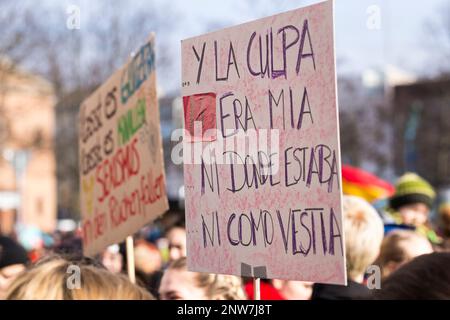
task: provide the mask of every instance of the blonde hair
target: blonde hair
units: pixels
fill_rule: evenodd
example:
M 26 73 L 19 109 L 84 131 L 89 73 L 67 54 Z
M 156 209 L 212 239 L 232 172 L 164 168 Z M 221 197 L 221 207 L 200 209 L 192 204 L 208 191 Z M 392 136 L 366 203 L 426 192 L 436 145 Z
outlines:
M 118 274 L 114 274 L 105 269 L 85 264 L 71 262 L 59 257 L 52 257 L 36 264 L 36 265 L 15 279 L 7 291 L 6 299 L 11 300 L 97 300 L 101 299 L 116 300 L 150 300 L 154 299 L 151 294 L 141 287 L 131 283 L 126 276 Z M 71 286 L 70 278 L 73 274 L 74 267 L 79 268 L 80 274 L 80 284 L 79 288 Z
M 381 243 L 383 238 L 384 230 L 382 220 L 376 211 L 368 202 L 361 198 L 354 196 L 347 196 L 343 196 L 344 230 L 346 253 L 347 273 L 349 278 L 355 281 L 359 277 L 365 273 L 368 266 L 375 261 L 379 253 Z
M 193 272 L 195 275 L 195 281 L 198 288 L 203 288 L 208 299 L 223 300 L 246 300 L 247 298 L 242 286 L 242 279 L 238 277 L 230 275 L 216 274 Z M 187 271 L 187 259 L 184 257 L 174 261 L 169 265 L 168 270 L 182 270 Z
M 388 276 L 389 272 L 388 268 L 385 267 L 392 262 L 398 264 L 402 264 L 411 260 L 416 256 L 412 256 L 408 249 L 409 246 L 414 246 L 420 242 L 424 243 L 429 245 L 431 251 L 432 251 L 432 247 L 428 240 L 423 236 L 414 231 L 408 230 L 396 230 L 389 233 L 383 240 L 381 247 L 380 254 L 377 260 L 377 264 L 380 266 L 382 273 L 382 277 L 384 278 Z

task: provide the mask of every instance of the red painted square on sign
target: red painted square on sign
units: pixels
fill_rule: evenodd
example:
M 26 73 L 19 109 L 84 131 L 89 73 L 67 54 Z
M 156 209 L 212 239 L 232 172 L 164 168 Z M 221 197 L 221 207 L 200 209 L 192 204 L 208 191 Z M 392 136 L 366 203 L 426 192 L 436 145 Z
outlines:
M 203 93 L 183 97 L 184 113 L 185 129 L 188 133 L 185 137 L 189 142 L 202 141 L 214 141 L 216 138 L 216 93 Z

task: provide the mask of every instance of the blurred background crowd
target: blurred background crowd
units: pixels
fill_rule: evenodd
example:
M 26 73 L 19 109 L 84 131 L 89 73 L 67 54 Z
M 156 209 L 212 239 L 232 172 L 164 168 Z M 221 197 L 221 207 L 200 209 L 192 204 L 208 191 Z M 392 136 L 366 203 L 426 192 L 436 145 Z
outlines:
M 436 195 L 431 185 L 415 173 L 407 173 L 400 177 L 394 187 L 367 172 L 346 166 L 343 174 L 344 192 L 343 205 L 346 258 L 348 284 L 345 286 L 273 279 L 261 281 L 261 298 L 269 300 L 323 300 L 384 299 L 450 299 L 450 198 L 445 198 L 439 202 L 434 219 L 431 213 L 434 206 Z M 80 231 L 76 228 L 56 231 L 29 251 L 11 237 L 0 236 L 0 298 L 12 299 L 183 299 L 206 300 L 212 299 L 235 300 L 254 299 L 254 280 L 227 275 L 191 272 L 187 270 L 186 251 L 186 235 L 183 216 L 176 220 L 161 219 L 134 235 L 134 260 L 136 271 L 136 285 L 132 284 L 126 277 L 127 262 L 124 243 L 110 246 L 101 254 L 92 259 L 83 257 Z M 74 265 L 80 268 L 81 281 L 78 291 L 68 285 L 71 275 L 67 268 Z M 386 204 L 378 211 L 366 198 L 390 192 L 389 197 L 381 200 Z
M 188 272 L 186 266 L 186 235 L 184 227 L 183 167 L 173 163 L 170 158 L 172 147 L 179 142 L 169 139 L 173 130 L 182 127 L 182 106 L 180 98 L 180 39 L 317 2 L 313 1 L 229 1 L 218 4 L 195 0 L 187 7 L 183 1 L 136 1 L 111 4 L 105 1 L 41 1 L 0 1 L 0 298 L 72 298 L 253 299 L 253 283 L 248 279 Z M 447 1 L 435 0 L 414 4 L 409 1 L 352 1 L 336 1 L 336 46 L 344 205 L 344 218 L 349 286 L 345 287 L 281 280 L 263 280 L 261 284 L 262 299 L 446 298 L 450 298 L 449 252 L 450 244 L 450 123 L 450 6 Z M 93 260 L 82 257 L 80 231 L 77 115 L 80 103 L 115 70 L 125 62 L 131 51 L 142 43 L 151 31 L 156 31 L 158 87 L 165 164 L 170 211 L 134 236 L 137 285 L 131 284 L 125 277 L 127 264 L 124 244 L 113 245 Z M 67 268 L 76 263 L 88 277 L 82 290 L 69 290 L 63 284 L 68 279 Z M 379 265 L 381 273 L 381 289 L 369 289 L 370 276 L 367 269 Z M 79 26 L 69 26 L 67 20 L 75 14 L 79 16 Z

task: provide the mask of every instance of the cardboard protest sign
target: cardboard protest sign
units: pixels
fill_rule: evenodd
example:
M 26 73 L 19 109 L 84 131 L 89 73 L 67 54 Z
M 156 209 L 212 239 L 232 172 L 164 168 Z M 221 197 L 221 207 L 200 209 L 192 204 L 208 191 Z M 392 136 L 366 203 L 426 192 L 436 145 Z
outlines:
M 81 205 L 84 254 L 91 255 L 98 253 L 107 246 L 121 241 L 166 211 L 168 207 L 165 186 L 165 178 L 160 130 L 160 121 L 156 87 L 154 36 L 152 35 L 147 43 L 142 46 L 126 65 L 116 72 L 100 87 L 81 104 L 79 118 L 79 142 Z
M 345 257 L 341 207 L 341 184 L 339 136 L 334 49 L 333 3 L 329 1 L 182 41 L 182 91 L 184 107 L 184 141 L 183 145 L 189 270 L 253 277 L 288 279 L 340 284 L 346 283 Z

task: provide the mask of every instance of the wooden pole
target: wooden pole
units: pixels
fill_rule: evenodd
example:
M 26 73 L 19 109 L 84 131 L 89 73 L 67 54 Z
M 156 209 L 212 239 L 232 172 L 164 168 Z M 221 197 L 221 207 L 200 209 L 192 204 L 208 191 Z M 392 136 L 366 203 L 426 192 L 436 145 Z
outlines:
M 254 300 L 261 300 L 260 293 L 260 278 L 253 278 L 254 297 Z
M 133 237 L 129 235 L 126 239 L 126 244 L 127 264 L 127 269 L 129 278 L 132 283 L 136 283 L 135 270 L 134 249 Z

